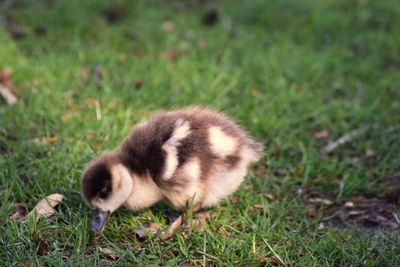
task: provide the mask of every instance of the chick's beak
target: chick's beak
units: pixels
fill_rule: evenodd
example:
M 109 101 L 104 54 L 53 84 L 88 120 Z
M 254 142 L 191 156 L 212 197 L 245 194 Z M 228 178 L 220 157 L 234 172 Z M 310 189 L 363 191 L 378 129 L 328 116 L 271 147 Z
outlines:
M 91 232 L 92 232 L 96 234 L 100 233 L 104 228 L 108 218 L 109 218 L 110 214 L 110 211 L 103 211 L 98 208 L 96 209 L 94 209 L 92 213 L 91 224 L 91 229 L 90 227 Z

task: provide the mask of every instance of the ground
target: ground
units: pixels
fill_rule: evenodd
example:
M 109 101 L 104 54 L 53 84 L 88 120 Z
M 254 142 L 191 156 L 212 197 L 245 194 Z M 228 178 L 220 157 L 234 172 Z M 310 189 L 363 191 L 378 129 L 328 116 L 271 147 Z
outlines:
M 400 176 L 400 6 L 396 0 L 258 1 L 108 1 L 48 0 L 38 1 L 12 0 L 0 2 L 0 58 L 1 80 L 19 100 L 13 106 L 0 99 L 0 265 L 100 265 L 117 264 L 150 265 L 258 266 L 262 265 L 313 266 L 400 266 L 399 208 Z M 88 233 L 89 209 L 81 199 L 79 181 L 84 166 L 99 153 L 114 149 L 135 123 L 147 118 L 152 111 L 187 105 L 207 105 L 225 112 L 239 122 L 266 146 L 265 157 L 252 168 L 246 181 L 234 195 L 209 211 L 210 219 L 204 232 L 181 231 L 172 241 L 160 242 L 155 235 L 137 239 L 134 229 L 149 223 L 166 226 L 165 207 L 158 206 L 137 215 L 122 209 L 113 215 L 103 235 L 93 239 Z M 50 219 L 16 219 L 19 215 L 31 210 L 40 199 L 52 193 L 61 193 L 66 197 Z M 323 148 L 343 136 L 352 137 L 329 153 Z

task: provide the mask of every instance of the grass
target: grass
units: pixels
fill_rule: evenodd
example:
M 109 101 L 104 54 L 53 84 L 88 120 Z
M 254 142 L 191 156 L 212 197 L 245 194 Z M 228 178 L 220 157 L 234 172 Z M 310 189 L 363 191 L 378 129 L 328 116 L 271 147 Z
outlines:
M 0 102 L 0 262 L 4 265 L 28 266 L 33 265 L 108 265 L 98 247 L 108 247 L 118 255 L 115 265 L 177 265 L 184 262 L 199 265 L 232 266 L 256 266 L 276 263 L 275 252 L 289 266 L 400 266 L 400 238 L 398 234 L 378 230 L 368 233 L 354 227 L 346 231 L 336 228 L 319 229 L 318 224 L 325 215 L 318 211 L 315 217 L 306 215 L 312 205 L 305 203 L 298 189 L 311 189 L 339 203 L 355 195 L 384 196 L 388 188 L 388 176 L 400 171 L 400 71 L 400 7 L 396 0 L 382 1 L 331 0 L 323 1 L 221 1 L 200 3 L 196 1 L 115 1 L 124 8 L 115 23 L 108 24 L 101 10 L 110 5 L 108 1 L 6 1 L 0 4 L 0 11 L 3 18 L 8 14 L 29 33 L 25 38 L 13 40 L 4 28 L 0 28 L 0 68 L 12 69 L 12 81 L 19 86 L 15 91 L 20 101 L 12 107 Z M 253 135 L 266 144 L 266 172 L 254 171 L 235 195 L 239 201 L 226 200 L 210 211 L 212 219 L 207 225 L 207 231 L 193 233 L 188 239 L 181 232 L 171 242 L 161 243 L 155 237 L 141 244 L 131 230 L 149 220 L 165 226 L 163 207 L 152 208 L 136 216 L 123 209 L 113 215 L 104 234 L 94 240 L 88 234 L 89 210 L 80 197 L 79 179 L 84 166 L 101 152 L 115 148 L 133 124 L 146 118 L 152 111 L 186 105 L 206 105 L 224 111 L 245 126 Z M 67 196 L 51 223 L 40 220 L 17 221 L 8 219 L 16 205 L 21 204 L 30 210 L 43 197 L 56 191 Z M 327 156 L 320 150 L 328 142 L 364 125 L 370 125 L 368 132 Z M 212 6 L 219 11 L 219 21 L 213 26 L 202 25 L 201 15 Z M 83 69 L 91 70 L 96 67 L 104 72 L 101 84 L 80 78 Z M 329 130 L 329 138 L 320 140 L 313 137 L 313 133 L 323 129 Z M 171 21 L 175 27 L 171 32 L 163 30 L 162 23 Z M 56 140 L 47 144 L 34 141 L 54 136 Z M 46 35 L 36 35 L 34 31 L 39 26 L 45 27 Z M 39 255 L 44 243 L 49 244 L 49 252 Z M 365 150 L 372 150 L 375 155 L 365 159 Z M 273 194 L 276 200 L 268 200 L 264 194 Z M 356 164 L 353 158 L 362 158 Z

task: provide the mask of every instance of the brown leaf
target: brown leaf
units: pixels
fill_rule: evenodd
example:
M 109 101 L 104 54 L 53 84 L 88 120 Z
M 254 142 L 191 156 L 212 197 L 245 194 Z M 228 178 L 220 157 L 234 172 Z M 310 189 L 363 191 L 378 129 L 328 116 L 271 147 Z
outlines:
M 233 195 L 229 196 L 228 198 L 232 204 L 234 204 L 238 203 L 239 200 L 237 196 Z
M 146 226 L 142 227 L 138 227 L 134 229 L 134 232 L 136 236 L 139 241 L 144 241 L 149 235 L 156 234 L 161 228 L 158 224 L 152 223 L 148 223 Z
M 275 201 L 276 199 L 276 197 L 272 194 L 266 193 L 268 194 L 264 194 L 264 197 L 271 201 Z
M 71 255 L 72 253 L 70 248 L 66 248 L 63 252 L 63 257 L 62 255 L 63 260 L 67 260 Z
M 50 242 L 47 241 L 42 238 L 39 238 L 38 241 L 38 250 L 37 252 L 39 256 L 45 256 L 50 252 L 51 248 Z
M 314 138 L 319 139 L 325 139 L 329 137 L 330 135 L 330 133 L 328 129 L 325 129 L 315 132 L 312 134 Z
M 328 206 L 332 205 L 333 203 L 333 201 L 329 200 L 330 199 L 315 197 L 317 198 L 309 198 L 308 201 L 310 203 L 322 204 Z
M 307 209 L 307 214 L 309 218 L 315 218 L 317 214 L 317 210 L 314 208 L 309 208 L 311 209 Z
M 8 68 L 3 68 L 1 69 L 0 70 L 0 83 L 1 83 L 5 86 L 12 89 L 15 88 L 15 84 L 12 81 L 12 70 Z
M 177 266 L 182 267 L 192 267 L 193 266 L 190 262 L 186 262 L 186 261 L 181 263 Z
M 165 58 L 170 61 L 175 61 L 180 58 L 183 54 L 183 52 L 179 50 L 173 49 L 171 50 L 170 50 L 164 53 Z
M 38 26 L 34 28 L 34 30 L 35 34 L 39 36 L 42 36 L 46 35 L 47 31 L 47 29 L 43 26 Z
M 175 29 L 175 25 L 171 22 L 170 21 L 166 21 L 164 22 L 163 22 L 162 26 L 161 26 L 163 30 L 167 32 L 171 32 Z
M 125 10 L 125 7 L 122 5 L 113 4 L 108 6 L 103 10 L 103 15 L 104 15 L 108 23 L 114 23 L 121 19 L 123 14 Z
M 366 148 L 365 155 L 367 157 L 371 157 L 376 155 L 376 152 L 373 150 L 368 148 L 367 150 Z
M 102 86 L 102 82 L 104 77 L 104 72 L 102 67 L 100 66 L 96 66 L 94 69 L 94 77 L 97 87 L 101 87 Z
M 143 81 L 141 80 L 138 80 L 134 81 L 134 88 L 137 90 L 141 89 L 143 85 Z
M 27 34 L 24 28 L 21 26 L 14 23 L 9 23 L 6 25 L 6 29 L 12 38 L 16 40 L 19 39 L 21 39 L 27 36 Z
M 11 220 L 15 220 L 20 219 L 25 217 L 27 213 L 27 211 L 26 207 L 25 207 L 21 205 L 17 205 L 13 211 L 10 217 Z
M 256 177 L 265 175 L 267 172 L 268 167 L 266 162 L 260 162 L 260 163 L 256 165 L 253 171 L 254 172 L 254 176 L 256 176 Z
M 59 140 L 60 138 L 58 134 L 54 134 L 56 135 L 40 138 L 35 138 L 34 141 L 36 145 L 48 145 L 55 142 Z
M 202 17 L 202 21 L 204 25 L 210 26 L 214 25 L 218 21 L 219 17 L 218 13 L 216 9 L 210 9 L 204 13 Z
M 7 105 L 14 105 L 17 101 L 17 99 L 15 95 L 11 93 L 11 91 L 6 87 L 0 84 L 0 94 L 4 99 L 6 101 Z
M 254 204 L 252 207 L 256 209 L 263 209 L 267 207 L 265 204 L 257 203 L 258 204 Z
M 267 257 L 267 262 L 272 265 L 277 266 L 284 265 L 281 261 L 277 256 L 271 256 Z
M 114 261 L 118 259 L 118 258 L 117 254 L 108 248 L 103 247 L 99 247 L 99 251 L 107 258 L 111 260 L 115 260 Z
M 90 71 L 87 67 L 83 67 L 85 68 L 82 68 L 80 72 L 80 76 L 83 82 L 88 83 L 90 80 L 90 75 L 91 77 Z
M 38 202 L 37 204 L 27 216 L 31 216 L 36 213 L 38 217 L 41 217 L 48 218 L 53 215 L 55 211 L 54 208 L 57 205 L 64 199 L 64 195 L 56 193 L 50 195 L 43 199 Z
M 268 256 L 265 254 L 257 252 L 255 255 L 255 256 L 260 263 L 268 263 L 268 266 L 271 265 L 275 266 L 284 265 L 278 257 L 274 256 Z
M 141 58 L 145 56 L 144 52 L 141 50 L 137 48 L 134 48 L 133 51 L 132 50 L 134 56 L 138 58 Z
M 27 183 L 29 180 L 29 178 L 27 174 L 26 173 L 22 173 L 19 175 L 19 179 L 24 183 Z
M 295 172 L 297 177 L 302 177 L 303 175 L 303 171 L 302 167 L 298 166 L 296 166 Z

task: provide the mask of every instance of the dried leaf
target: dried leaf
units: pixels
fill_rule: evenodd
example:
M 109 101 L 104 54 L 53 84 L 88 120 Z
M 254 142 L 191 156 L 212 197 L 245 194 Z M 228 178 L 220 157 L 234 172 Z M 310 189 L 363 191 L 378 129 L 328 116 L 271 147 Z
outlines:
M 72 253 L 70 248 L 68 248 L 63 251 L 63 257 L 62 255 L 63 260 L 67 260 L 71 255 Z
M 307 210 L 307 214 L 309 218 L 315 218 L 317 214 L 317 212 L 315 208 L 311 208 Z
M 138 227 L 134 229 L 134 232 L 138 240 L 143 241 L 150 235 L 155 234 L 162 228 L 157 224 L 153 223 L 149 223 L 149 224 L 143 227 Z
M 12 70 L 8 68 L 3 68 L 1 69 L 0 70 L 0 84 L 2 84 L 6 87 L 11 88 L 9 89 L 14 89 L 16 87 L 14 83 L 12 81 Z
M 308 201 L 309 203 L 313 203 L 322 204 L 328 206 L 329 206 L 333 204 L 333 201 L 330 200 L 325 198 L 321 198 L 315 197 L 317 198 L 309 198 Z
M 266 196 L 264 197 L 271 201 L 275 201 L 276 199 L 277 198 L 273 195 L 268 193 L 263 195 Z
M 108 248 L 103 247 L 99 247 L 99 251 L 105 256 L 109 259 L 114 261 L 118 259 L 118 258 L 117 254 Z
M 257 252 L 255 255 L 255 256 L 260 263 L 268 263 L 270 265 L 276 266 L 283 265 L 279 259 L 275 256 L 268 256 L 264 254 Z
M 170 21 L 166 21 L 164 22 L 163 22 L 162 26 L 161 26 L 163 30 L 167 32 L 171 32 L 175 29 L 175 25 L 171 22 Z
M 267 205 L 259 203 L 255 204 L 252 206 L 252 207 L 256 209 L 263 209 L 267 207 Z
M 141 80 L 138 80 L 134 81 L 134 88 L 137 90 L 141 89 L 143 85 L 143 81 Z
M 371 157 L 376 155 L 376 152 L 373 150 L 368 148 L 367 150 L 366 148 L 365 155 L 367 157 Z
M 218 13 L 216 9 L 210 9 L 204 13 L 202 17 L 202 21 L 204 25 L 210 26 L 214 25 L 218 21 L 219 17 Z
M 24 183 L 27 183 L 29 180 L 29 178 L 27 174 L 26 173 L 22 173 L 19 175 L 19 179 Z
M 37 252 L 39 256 L 45 256 L 50 252 L 51 248 L 50 242 L 47 241 L 42 238 L 39 238 L 38 241 L 38 250 Z
M 55 134 L 55 135 L 47 137 L 39 138 L 35 138 L 34 141 L 36 145 L 48 145 L 55 142 L 59 140 L 60 138 L 58 134 Z
M 0 84 L 0 94 L 4 99 L 8 105 L 14 105 L 17 101 L 17 99 L 15 95 L 11 93 L 11 91 L 6 87 Z
M 122 16 L 125 10 L 125 7 L 122 5 L 113 4 L 108 6 L 103 10 L 103 15 L 104 15 L 108 23 L 112 23 L 116 22 L 121 19 Z
M 232 204 L 234 204 L 238 203 L 239 200 L 237 196 L 233 195 L 229 196 L 228 198 Z
M 61 194 L 55 193 L 56 194 L 52 194 L 41 200 L 40 200 L 30 213 L 29 212 L 28 216 L 31 216 L 36 213 L 38 217 L 42 217 L 47 218 L 51 216 L 55 213 L 54 207 L 60 203 L 64 198 L 65 197 Z
M 281 260 L 282 259 L 280 259 L 276 256 L 271 256 L 267 257 L 267 262 L 272 265 L 274 266 L 278 266 L 282 265 L 284 266 L 286 265 L 282 263 Z
M 47 29 L 43 26 L 39 26 L 35 27 L 34 31 L 36 35 L 41 36 L 42 36 L 46 35 L 47 31 Z
M 164 53 L 165 58 L 170 61 L 175 61 L 180 58 L 183 54 L 183 52 L 179 50 L 173 49 L 171 50 L 170 50 Z
M 190 262 L 186 262 L 186 261 L 181 263 L 177 266 L 182 267 L 192 267 L 193 266 Z
M 302 177 L 303 175 L 303 171 L 302 167 L 298 166 L 296 166 L 295 171 L 297 177 Z
M 91 77 L 90 71 L 87 67 L 83 67 L 85 68 L 82 68 L 80 72 L 80 76 L 83 82 L 88 83 L 90 80 L 90 75 Z
M 317 139 L 325 139 L 329 137 L 330 133 L 328 129 L 324 129 L 320 131 L 318 131 L 313 133 L 313 137 Z
M 102 86 L 102 82 L 104 77 L 104 72 L 102 67 L 100 66 L 96 66 L 94 70 L 94 77 L 97 87 L 101 87 Z
M 255 177 L 256 175 L 256 177 L 265 175 L 267 172 L 268 167 L 266 162 L 260 162 L 260 163 L 256 165 L 253 171 L 254 175 Z
M 6 26 L 6 29 L 9 33 L 12 38 L 18 40 L 16 39 L 21 39 L 27 36 L 27 34 L 25 30 L 22 26 L 12 23 L 8 23 Z
M 27 213 L 27 209 L 23 206 L 21 205 L 17 205 L 12 213 L 10 217 L 11 220 L 17 220 L 25 217 Z

